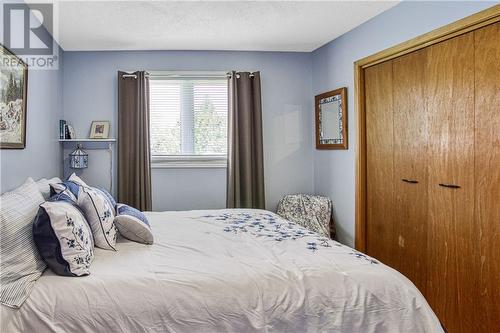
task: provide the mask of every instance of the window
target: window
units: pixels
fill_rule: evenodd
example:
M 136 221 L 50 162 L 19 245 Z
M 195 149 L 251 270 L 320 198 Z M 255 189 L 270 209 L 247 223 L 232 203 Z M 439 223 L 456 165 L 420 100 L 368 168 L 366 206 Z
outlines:
M 154 73 L 150 77 L 150 126 L 151 152 L 153 165 L 160 167 L 199 166 L 225 166 L 227 151 L 227 124 L 228 102 L 227 79 L 225 73 L 198 74 Z

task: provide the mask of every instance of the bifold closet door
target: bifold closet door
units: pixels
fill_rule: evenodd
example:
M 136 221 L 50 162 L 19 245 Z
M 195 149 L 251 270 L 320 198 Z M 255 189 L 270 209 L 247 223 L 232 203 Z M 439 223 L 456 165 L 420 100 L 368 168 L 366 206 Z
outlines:
M 426 50 L 424 49 L 400 57 L 393 60 L 393 102 L 394 116 L 393 120 L 394 128 L 394 166 L 395 206 L 392 212 L 395 216 L 394 224 L 398 248 L 394 255 L 399 255 L 398 265 L 394 268 L 398 270 L 412 281 L 424 295 L 427 281 L 427 248 L 426 244 L 427 236 L 427 203 L 428 197 L 427 193 L 428 163 L 427 153 L 428 139 L 428 121 L 424 93 L 424 75 L 426 56 Z
M 478 282 L 480 257 L 478 250 L 479 246 L 479 229 L 474 219 L 474 31 L 434 45 L 427 48 L 426 66 L 424 77 L 429 129 L 428 164 L 429 171 L 428 230 L 428 271 L 427 298 L 431 306 L 450 333 L 462 333 L 477 332 L 481 319 Z
M 473 274 L 479 274 L 481 291 L 476 300 L 477 304 L 482 305 L 486 318 L 480 321 L 481 328 L 480 332 L 500 332 L 500 22 L 474 31 L 475 47 L 475 185 L 476 189 L 475 206 L 476 224 L 479 228 L 475 231 L 479 236 L 481 268 Z
M 366 250 L 369 255 L 392 267 L 399 267 L 397 251 L 397 235 L 394 223 L 394 195 L 393 134 L 392 61 L 388 61 L 365 69 L 365 83 L 366 141 L 367 182 L 366 187 L 367 214 L 366 233 Z

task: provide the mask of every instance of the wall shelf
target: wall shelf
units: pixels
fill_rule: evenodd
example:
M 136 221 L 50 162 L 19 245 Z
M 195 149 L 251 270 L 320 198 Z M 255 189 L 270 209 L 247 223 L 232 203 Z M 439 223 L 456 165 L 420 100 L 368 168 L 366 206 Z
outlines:
M 83 138 L 81 139 L 60 139 L 57 141 L 62 142 L 116 142 L 116 139 L 112 138 L 108 139 L 95 139 Z

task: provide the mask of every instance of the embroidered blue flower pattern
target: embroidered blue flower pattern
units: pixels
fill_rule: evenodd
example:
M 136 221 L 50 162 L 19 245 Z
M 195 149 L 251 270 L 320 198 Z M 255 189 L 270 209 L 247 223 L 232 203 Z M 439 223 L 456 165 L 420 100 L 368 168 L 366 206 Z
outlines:
M 76 242 L 75 244 L 75 239 L 67 239 L 67 243 L 68 247 L 73 248 L 75 248 Z
M 228 213 L 223 213 L 216 215 L 207 215 L 201 216 L 195 219 L 212 222 L 224 223 L 223 231 L 231 234 L 248 233 L 257 237 L 264 237 L 279 242 L 290 240 L 293 241 L 304 238 L 306 240 L 305 244 L 306 248 L 314 253 L 322 248 L 340 248 L 344 249 L 343 253 L 354 257 L 355 259 L 362 260 L 370 264 L 381 264 L 378 261 L 362 253 L 345 246 L 327 237 L 324 237 L 317 233 L 308 230 L 275 214 L 269 213 L 254 212 L 250 213 L 246 212 L 232 212 Z
M 354 251 L 350 253 L 349 254 L 354 256 L 355 258 L 364 260 L 370 263 L 371 264 L 378 264 L 380 263 L 376 260 L 362 253 L 355 251 Z
M 111 212 L 109 208 L 108 206 L 107 208 L 107 204 L 106 207 L 107 209 L 104 211 L 102 216 L 100 216 L 101 221 L 105 221 L 112 216 Z
M 66 216 L 67 227 L 68 226 L 74 226 L 74 220 L 70 217 Z
M 92 261 L 93 255 L 93 250 L 91 245 L 89 248 L 90 239 L 91 235 L 90 231 L 83 230 L 86 226 L 82 224 L 75 224 L 75 220 L 71 217 L 66 214 L 66 223 L 68 227 L 71 227 L 71 233 L 73 237 L 61 237 L 62 240 L 66 242 L 67 246 L 70 248 L 88 252 L 84 256 L 78 255 L 74 256 L 71 260 L 77 264 L 82 265 L 87 269 L 89 268 Z
M 317 251 L 320 247 L 332 247 L 331 243 L 339 244 L 325 237 L 320 237 L 320 235 L 312 231 L 306 229 L 294 223 L 284 219 L 274 214 L 257 212 L 251 213 L 243 212 L 231 213 L 222 213 L 218 215 L 209 215 L 201 216 L 200 219 L 222 222 L 225 224 L 223 231 L 236 234 L 241 233 L 249 233 L 258 237 L 264 237 L 279 242 L 287 240 L 297 240 L 306 237 L 312 238 L 316 241 L 308 241 L 305 246 L 313 252 Z

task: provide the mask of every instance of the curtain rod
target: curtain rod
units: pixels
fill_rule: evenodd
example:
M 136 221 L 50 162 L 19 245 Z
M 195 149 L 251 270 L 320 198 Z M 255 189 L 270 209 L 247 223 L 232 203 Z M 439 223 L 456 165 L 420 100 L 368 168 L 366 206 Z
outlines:
M 137 79 L 137 75 L 135 74 L 122 74 L 122 78 L 130 78 Z M 232 76 L 231 72 L 227 72 L 229 73 L 226 73 L 226 77 L 230 78 Z M 254 75 L 253 73 L 249 73 L 249 77 L 254 77 Z M 144 75 L 147 77 L 151 77 L 151 75 L 147 73 Z M 239 73 L 237 73 L 237 78 L 239 78 Z M 182 76 L 181 74 L 180 76 Z
M 137 75 L 135 74 L 122 74 L 122 78 L 130 78 L 137 79 Z M 144 75 L 147 77 L 149 77 L 149 74 Z
M 229 78 L 231 78 L 232 74 L 233 73 L 229 72 L 225 75 Z M 249 77 L 253 77 L 255 76 L 254 73 L 250 72 L 249 73 Z M 238 79 L 240 75 L 240 74 L 237 71 L 236 75 Z

